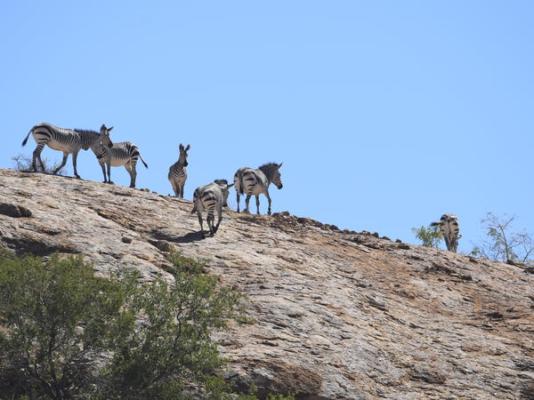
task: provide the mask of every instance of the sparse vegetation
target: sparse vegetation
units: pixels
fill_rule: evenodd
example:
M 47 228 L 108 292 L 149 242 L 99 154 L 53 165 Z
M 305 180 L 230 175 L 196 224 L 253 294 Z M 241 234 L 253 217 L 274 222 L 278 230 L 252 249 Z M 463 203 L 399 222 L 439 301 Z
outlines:
M 13 399 L 186 399 L 194 393 L 206 399 L 227 399 L 231 398 L 256 399 L 255 395 L 232 395 L 221 376 L 224 363 L 211 336 L 214 330 L 223 329 L 229 319 L 234 317 L 240 295 L 231 289 L 218 286 L 216 278 L 202 273 L 202 263 L 179 255 L 171 257 L 176 268 L 174 283 L 158 279 L 151 283 L 139 284 L 137 275 L 131 273 L 121 277 L 113 276 L 106 278 L 96 277 L 91 268 L 79 256 L 63 259 L 52 257 L 47 261 L 34 257 L 18 257 L 2 253 L 0 259 L 0 398 Z M 290 400 L 292 397 L 270 396 L 270 400 Z
M 429 225 L 428 227 L 422 226 L 418 228 L 412 228 L 412 230 L 417 239 L 419 239 L 424 247 L 438 248 L 443 238 L 438 226 L 433 226 Z
M 11 158 L 14 163 L 14 169 L 21 172 L 33 172 L 32 163 L 32 159 L 24 155 L 20 154 Z M 43 170 L 42 172 L 46 173 L 51 174 L 59 167 L 61 163 L 59 162 L 52 163 L 47 159 L 43 159 Z M 62 175 L 66 174 L 66 167 L 64 167 L 58 171 L 58 175 Z M 38 170 L 41 171 L 40 164 L 38 166 Z
M 513 224 L 515 220 L 515 216 L 497 216 L 489 212 L 482 222 L 486 232 L 487 238 L 482 244 L 475 246 L 471 253 L 473 256 L 486 258 L 491 260 L 513 264 L 533 264 L 534 242 L 530 234 L 525 231 L 519 232 L 514 232 Z

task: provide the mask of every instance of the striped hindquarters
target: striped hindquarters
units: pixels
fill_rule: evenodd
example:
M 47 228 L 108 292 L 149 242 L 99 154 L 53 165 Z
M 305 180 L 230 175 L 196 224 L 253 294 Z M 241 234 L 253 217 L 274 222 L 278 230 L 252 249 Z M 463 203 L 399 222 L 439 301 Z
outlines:
M 220 188 L 215 184 L 210 184 L 203 187 L 196 189 L 194 195 L 194 200 L 196 211 L 199 212 L 206 211 L 209 215 L 213 216 L 215 210 L 223 205 L 222 202 L 223 202 L 222 195 Z
M 135 165 L 140 157 L 140 153 L 138 147 L 134 144 L 130 142 L 121 142 L 117 143 L 115 142 L 111 148 L 104 148 L 109 159 L 109 163 L 113 166 L 120 166 L 125 165 L 129 163 Z
M 242 168 L 238 170 L 234 176 L 234 181 L 236 189 L 239 193 L 249 195 L 257 194 L 263 192 L 267 186 L 264 177 L 262 177 L 263 173 L 261 171 L 249 168 Z
M 441 218 L 439 222 L 432 223 L 433 226 L 439 226 L 439 229 L 446 243 L 447 249 L 455 252 L 457 249 L 458 243 L 460 236 L 459 224 L 458 219 L 455 215 L 445 214 Z

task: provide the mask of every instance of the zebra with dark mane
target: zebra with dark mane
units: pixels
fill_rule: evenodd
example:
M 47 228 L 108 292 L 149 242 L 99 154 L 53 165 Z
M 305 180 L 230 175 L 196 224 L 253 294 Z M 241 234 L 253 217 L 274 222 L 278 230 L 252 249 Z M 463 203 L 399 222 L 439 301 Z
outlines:
M 447 250 L 457 253 L 458 243 L 460 238 L 458 217 L 454 215 L 450 214 L 443 214 L 439 222 L 432 222 L 430 226 L 438 227 L 445 241 Z
M 187 158 L 190 147 L 189 143 L 185 148 L 181 143 L 179 146 L 179 158 L 177 162 L 172 165 L 169 169 L 168 178 L 170 182 L 176 197 L 180 198 L 184 198 L 184 189 L 185 183 L 187 179 L 187 169 L 188 163 Z
M 33 153 L 32 162 L 33 171 L 37 173 L 37 160 L 44 172 L 44 165 L 40 155 L 46 145 L 52 149 L 63 152 L 63 156 L 62 163 L 52 172 L 56 174 L 65 166 L 69 154 L 72 154 L 72 159 L 74 174 L 75 177 L 80 179 L 77 169 L 77 158 L 80 150 L 88 150 L 90 147 L 96 156 L 97 150 L 100 146 L 108 147 L 113 146 L 108 134 L 114 127 L 107 128 L 103 123 L 100 129 L 100 133 L 92 130 L 72 129 L 61 128 L 47 123 L 41 123 L 31 128 L 21 145 L 25 146 L 29 138 L 30 134 L 32 134 L 37 145 Z
M 193 200 L 194 206 L 191 214 L 197 213 L 198 218 L 201 229 L 201 234 L 204 239 L 205 235 L 203 228 L 203 221 L 202 212 L 206 211 L 207 215 L 206 219 L 210 233 L 212 237 L 217 231 L 222 220 L 222 209 L 227 206 L 227 200 L 230 187 L 234 186 L 234 184 L 229 185 L 227 179 L 216 179 L 213 183 L 197 188 L 194 192 Z M 217 225 L 214 224 L 215 217 L 214 215 L 217 211 L 218 218 Z
M 95 154 L 102 169 L 105 183 L 114 184 L 111 180 L 111 166 L 115 167 L 124 166 L 130 176 L 130 188 L 135 188 L 137 175 L 136 166 L 139 159 L 141 160 L 145 168 L 149 168 L 147 164 L 143 159 L 137 146 L 130 142 L 122 142 L 114 143 L 110 146 L 103 145 L 106 140 L 110 142 L 109 131 L 103 132 L 100 146 L 96 146 Z
M 237 212 L 240 212 L 240 195 L 245 194 L 246 196 L 246 207 L 244 212 L 249 212 L 249 202 L 252 195 L 256 197 L 257 214 L 260 215 L 259 204 L 260 206 L 259 195 L 263 193 L 268 198 L 268 215 L 271 215 L 271 203 L 272 203 L 268 188 L 271 183 L 274 183 L 278 189 L 282 189 L 283 185 L 281 179 L 280 169 L 283 163 L 267 163 L 255 169 L 245 167 L 237 170 L 234 176 L 234 181 L 237 200 Z

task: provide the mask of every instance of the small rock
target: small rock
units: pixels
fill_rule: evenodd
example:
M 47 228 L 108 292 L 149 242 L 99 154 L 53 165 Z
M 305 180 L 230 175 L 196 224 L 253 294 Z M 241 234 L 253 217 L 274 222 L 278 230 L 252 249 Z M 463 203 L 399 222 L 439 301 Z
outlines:
M 428 383 L 433 384 L 442 384 L 446 382 L 446 378 L 444 374 L 434 368 L 424 367 L 415 367 L 412 372 L 411 376 L 413 380 L 421 380 Z
M 122 242 L 128 244 L 132 243 L 133 239 L 129 237 L 125 236 L 124 235 L 121 239 Z
M 383 300 L 375 298 L 376 297 L 367 296 L 368 303 L 372 306 L 379 309 L 383 311 L 386 311 L 387 309 L 385 302 Z
M 32 216 L 32 212 L 28 209 L 22 206 L 6 203 L 0 203 L 0 214 L 1 214 L 14 218 L 18 218 L 25 217 L 27 218 Z

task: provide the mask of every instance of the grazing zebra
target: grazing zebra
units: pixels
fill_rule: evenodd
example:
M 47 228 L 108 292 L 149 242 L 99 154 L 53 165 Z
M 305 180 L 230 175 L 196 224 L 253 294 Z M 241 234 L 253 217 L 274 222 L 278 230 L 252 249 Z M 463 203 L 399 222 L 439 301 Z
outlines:
M 100 129 L 100 133 L 91 130 L 71 129 L 62 128 L 46 123 L 40 123 L 32 128 L 27 135 L 21 145 L 25 146 L 31 133 L 37 145 L 33 153 L 32 164 L 33 171 L 37 172 L 37 162 L 38 160 L 44 172 L 44 166 L 41 155 L 45 145 L 55 150 L 63 152 L 63 159 L 61 165 L 52 172 L 56 174 L 65 166 L 69 154 L 72 154 L 72 159 L 75 178 L 80 179 L 77 169 L 77 157 L 80 150 L 88 150 L 90 147 L 96 156 L 97 149 L 103 146 L 108 147 L 113 146 L 108 134 L 114 127 L 107 128 L 103 123 Z
M 234 186 L 234 184 L 229 185 L 227 180 L 223 179 L 216 179 L 213 183 L 197 188 L 194 193 L 193 199 L 194 207 L 191 214 L 197 213 L 198 219 L 200 224 L 202 237 L 205 238 L 203 227 L 202 211 L 207 211 L 207 218 L 206 218 L 210 233 L 212 237 L 217 231 L 222 220 L 222 211 L 223 207 L 227 206 L 227 200 L 230 187 Z M 216 210 L 218 217 L 217 223 L 214 227 L 214 214 Z
M 448 251 L 457 252 L 458 242 L 461 237 L 459 233 L 459 224 L 457 216 L 450 214 L 443 214 L 439 222 L 434 222 L 430 225 L 438 227 L 444 238 L 446 245 Z
M 179 158 L 177 162 L 172 165 L 169 169 L 168 178 L 171 184 L 176 197 L 180 198 L 184 198 L 184 188 L 187 177 L 187 172 L 186 168 L 188 164 L 187 158 L 190 145 L 184 147 L 181 143 L 179 146 Z
M 257 169 L 247 168 L 241 168 L 234 174 L 234 181 L 237 199 L 237 212 L 240 212 L 240 194 L 246 194 L 246 207 L 244 212 L 249 212 L 249 202 L 252 195 L 256 197 L 257 214 L 260 215 L 259 206 L 259 196 L 262 192 L 267 197 L 268 201 L 268 215 L 271 215 L 271 200 L 268 189 L 270 183 L 274 183 L 278 189 L 282 189 L 283 185 L 281 179 L 280 169 L 283 163 L 268 163 L 261 166 Z
M 112 146 L 105 146 L 104 141 L 110 140 L 109 132 L 103 132 L 102 136 L 101 145 L 96 148 L 95 152 L 104 176 L 104 183 L 114 184 L 111 180 L 111 167 L 124 166 L 131 178 L 130 185 L 131 188 L 135 188 L 136 184 L 136 175 L 137 177 L 136 166 L 139 158 L 147 169 L 148 166 L 142 157 L 137 146 L 130 142 L 121 142 L 112 144 Z

